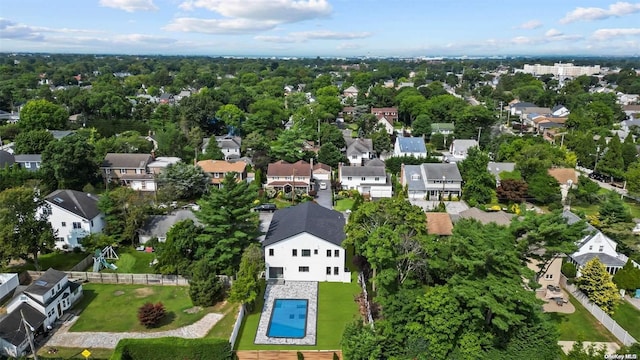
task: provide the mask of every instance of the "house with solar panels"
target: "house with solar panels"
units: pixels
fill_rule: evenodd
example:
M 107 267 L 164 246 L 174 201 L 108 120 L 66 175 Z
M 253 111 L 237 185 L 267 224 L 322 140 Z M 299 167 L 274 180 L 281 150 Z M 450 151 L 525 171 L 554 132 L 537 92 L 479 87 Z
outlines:
M 419 158 L 427 158 L 427 152 L 425 143 L 423 137 L 408 137 L 398 136 L 394 145 L 394 156 L 411 156 Z
M 36 338 L 53 326 L 54 322 L 62 317 L 64 313 L 74 305 L 82 297 L 82 283 L 69 281 L 66 273 L 50 268 L 32 283 L 22 291 L 16 290 L 16 293 L 6 306 L 7 315 L 0 320 L 0 355 L 11 357 L 21 357 L 28 348 L 28 336 L 34 335 Z M 31 329 L 25 329 L 25 322 L 29 325 Z
M 337 211 L 328 209 L 313 202 L 307 202 L 275 211 L 265 238 L 262 243 L 264 249 L 267 280 L 276 281 L 308 281 L 351 282 L 351 274 L 345 265 L 346 255 L 342 243 L 346 236 L 344 231 L 345 219 L 342 213 Z

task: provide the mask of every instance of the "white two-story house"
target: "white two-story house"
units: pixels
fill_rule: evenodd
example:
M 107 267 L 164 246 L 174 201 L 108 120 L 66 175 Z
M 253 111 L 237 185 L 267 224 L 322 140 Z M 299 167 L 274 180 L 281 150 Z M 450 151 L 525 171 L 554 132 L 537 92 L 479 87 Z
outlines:
M 328 209 L 313 202 L 306 202 L 295 206 L 278 210 L 274 214 L 270 224 L 269 229 L 262 244 L 264 249 L 267 280 L 351 282 L 351 274 L 345 266 L 345 249 L 341 246 L 346 236 L 344 232 L 345 219 L 342 213 Z
M 155 191 L 157 187 L 155 176 L 149 170 L 148 165 L 153 161 L 153 157 L 149 154 L 125 153 L 108 153 L 105 158 L 101 166 L 102 174 L 106 182 L 117 182 L 124 186 L 128 186 L 134 190 L 141 191 Z
M 61 249 L 70 250 L 76 247 L 81 247 L 81 240 L 88 235 L 102 232 L 105 225 L 105 215 L 98 209 L 98 198 L 91 194 L 73 190 L 56 190 L 45 197 L 45 201 L 48 206 L 40 210 L 48 214 L 48 220 L 54 231 L 57 231 L 57 239 L 55 245 L 56 248 Z
M 401 169 L 401 185 L 407 186 L 408 196 L 410 200 L 416 199 L 439 200 L 448 200 L 450 196 L 460 198 L 462 186 L 462 177 L 456 164 L 442 163 L 426 163 L 419 165 L 403 165 Z
M 359 138 L 355 139 L 351 138 L 345 138 L 346 146 L 346 155 L 349 160 L 350 165 L 355 166 L 362 166 L 365 162 L 374 157 L 375 154 L 372 140 L 365 138 Z
M 364 196 L 372 198 L 390 198 L 393 194 L 390 178 L 385 171 L 385 165 L 383 161 L 378 159 L 372 159 L 363 166 L 343 166 L 341 163 L 338 169 L 338 177 L 343 189 L 354 189 Z
M 22 317 L 26 320 L 32 329 L 33 333 L 41 333 L 47 329 L 80 299 L 82 295 L 82 284 L 68 281 L 67 275 L 63 272 L 50 268 L 23 291 L 14 296 L 6 306 L 7 316 L 0 320 L 0 354 L 11 357 L 19 357 L 23 355 L 28 347 L 28 335 L 25 329 Z

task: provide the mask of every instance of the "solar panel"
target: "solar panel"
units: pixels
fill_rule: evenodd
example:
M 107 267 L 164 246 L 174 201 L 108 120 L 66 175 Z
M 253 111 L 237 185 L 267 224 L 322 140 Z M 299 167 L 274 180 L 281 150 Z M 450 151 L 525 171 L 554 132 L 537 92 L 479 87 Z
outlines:
M 40 280 L 36 280 L 35 283 L 36 285 L 41 286 L 47 286 L 48 283 L 46 281 Z

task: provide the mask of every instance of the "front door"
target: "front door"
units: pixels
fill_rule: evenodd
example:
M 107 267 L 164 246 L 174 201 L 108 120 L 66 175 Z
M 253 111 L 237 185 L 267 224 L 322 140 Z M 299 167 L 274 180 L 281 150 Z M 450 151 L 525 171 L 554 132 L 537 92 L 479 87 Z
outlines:
M 269 279 L 281 279 L 284 277 L 283 272 L 283 268 L 281 267 L 270 267 L 269 270 Z

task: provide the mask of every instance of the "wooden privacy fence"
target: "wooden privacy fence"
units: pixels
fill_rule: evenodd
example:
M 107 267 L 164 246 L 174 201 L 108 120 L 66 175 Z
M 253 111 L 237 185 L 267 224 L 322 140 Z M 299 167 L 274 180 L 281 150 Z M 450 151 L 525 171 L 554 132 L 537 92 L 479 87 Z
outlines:
M 104 273 L 100 272 L 87 272 L 65 271 L 70 281 L 74 281 L 81 280 L 95 283 L 114 284 L 131 284 L 150 285 L 173 286 L 189 286 L 189 281 L 187 278 L 177 275 L 145 274 Z M 39 271 L 27 271 L 32 280 L 39 278 L 45 272 Z M 217 275 L 226 286 L 231 286 L 231 281 L 230 277 L 223 275 Z
M 77 271 L 81 272 L 86 270 L 90 267 L 89 266 L 93 264 L 94 260 L 93 254 L 90 254 L 81 261 L 69 270 L 72 271 Z
M 297 351 L 293 350 L 278 350 L 274 351 L 268 350 L 237 350 L 236 354 L 239 360 L 298 360 Z M 300 350 L 305 360 L 332 360 L 335 352 L 339 359 L 342 359 L 342 352 L 339 350 Z

